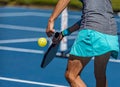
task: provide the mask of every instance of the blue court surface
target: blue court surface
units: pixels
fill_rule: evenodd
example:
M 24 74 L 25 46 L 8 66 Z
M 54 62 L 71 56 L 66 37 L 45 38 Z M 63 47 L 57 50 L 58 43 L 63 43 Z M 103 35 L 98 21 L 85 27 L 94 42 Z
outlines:
M 47 37 L 45 33 L 45 29 L 47 25 L 47 22 L 49 17 L 52 12 L 52 10 L 41 9 L 37 9 L 16 7 L 0 7 L 0 87 L 67 87 L 69 86 L 66 80 L 65 79 L 64 74 L 66 67 L 67 63 L 67 59 L 63 58 L 57 58 L 57 57 L 44 69 L 41 68 L 40 65 L 44 52 L 46 51 L 48 47 L 50 42 L 47 43 L 49 44 L 45 47 L 39 47 L 37 43 L 37 39 L 41 37 Z M 120 52 L 117 61 L 112 58 L 111 58 L 107 68 L 108 87 L 120 87 Z M 88 87 L 95 87 L 94 67 L 93 60 L 91 60 L 82 73 L 82 77 L 83 79 L 86 83 Z M 80 17 L 81 13 L 77 11 L 69 11 L 69 23 L 68 25 L 70 26 L 76 22 Z M 75 33 L 68 37 L 68 46 L 72 45 L 73 40 L 74 41 L 77 32 L 75 32 Z M 61 19 L 60 17 L 56 20 L 55 25 L 55 29 L 60 29 L 60 25 Z M 115 15 L 116 20 L 118 27 L 118 32 L 120 32 L 120 16 Z M 50 40 L 49 37 L 48 40 Z

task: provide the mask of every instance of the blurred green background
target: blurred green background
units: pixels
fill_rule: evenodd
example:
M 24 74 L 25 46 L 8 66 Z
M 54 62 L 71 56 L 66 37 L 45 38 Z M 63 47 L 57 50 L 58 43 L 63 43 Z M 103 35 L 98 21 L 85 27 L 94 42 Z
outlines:
M 58 0 L 0 0 L 0 6 L 6 6 L 4 5 L 13 6 L 28 6 L 40 8 L 39 7 L 47 8 L 51 8 L 55 6 Z M 69 5 L 68 8 L 72 10 L 80 10 L 82 8 L 82 4 L 78 1 L 80 0 L 71 0 Z M 111 0 L 112 2 L 113 10 L 116 11 L 120 11 L 120 0 Z

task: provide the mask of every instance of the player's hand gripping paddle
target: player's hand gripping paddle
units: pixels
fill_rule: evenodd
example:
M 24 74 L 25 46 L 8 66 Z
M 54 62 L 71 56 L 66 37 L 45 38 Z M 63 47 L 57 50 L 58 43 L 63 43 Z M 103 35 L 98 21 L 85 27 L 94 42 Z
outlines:
M 41 65 L 42 68 L 45 68 L 53 59 L 56 55 L 58 48 L 59 48 L 59 44 L 56 44 L 52 43 L 44 55 Z M 56 32 L 54 36 L 55 38 L 59 37 L 59 34 L 61 33 Z

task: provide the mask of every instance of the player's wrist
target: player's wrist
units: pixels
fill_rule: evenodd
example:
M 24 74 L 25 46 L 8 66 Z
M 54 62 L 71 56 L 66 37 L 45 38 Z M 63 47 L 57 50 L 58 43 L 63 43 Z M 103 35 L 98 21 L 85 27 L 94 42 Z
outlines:
M 68 29 L 63 30 L 61 33 L 64 38 L 64 36 L 68 36 L 72 33 L 69 31 L 69 27 Z
M 51 17 L 48 21 L 49 23 L 53 23 L 54 21 L 53 17 L 52 19 Z

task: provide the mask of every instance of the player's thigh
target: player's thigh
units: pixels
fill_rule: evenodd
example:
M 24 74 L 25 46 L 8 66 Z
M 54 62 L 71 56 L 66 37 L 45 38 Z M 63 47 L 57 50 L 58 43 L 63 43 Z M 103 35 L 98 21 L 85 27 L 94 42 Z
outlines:
M 68 63 L 66 72 L 68 72 L 68 73 L 73 75 L 76 76 L 81 72 L 85 65 L 89 62 L 91 58 L 90 57 L 86 58 L 78 57 L 71 55 L 70 56 L 68 60 Z
M 95 57 L 94 62 L 94 69 L 96 70 L 94 70 L 96 74 L 100 74 L 101 71 L 101 74 L 106 72 L 107 63 L 108 63 L 111 53 L 112 52 L 107 52 L 109 53 L 106 53 L 100 56 Z

